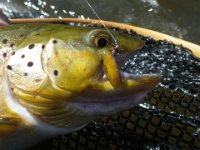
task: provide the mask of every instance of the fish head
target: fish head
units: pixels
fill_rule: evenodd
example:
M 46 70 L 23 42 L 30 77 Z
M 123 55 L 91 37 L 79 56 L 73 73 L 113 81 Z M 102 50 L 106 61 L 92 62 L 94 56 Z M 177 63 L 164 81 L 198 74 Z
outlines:
M 65 102 L 70 107 L 80 111 L 83 114 L 91 115 L 108 114 L 113 113 L 132 107 L 137 104 L 137 102 L 145 96 L 147 92 L 153 88 L 160 82 L 160 75 L 135 75 L 120 71 L 120 65 L 118 62 L 118 55 L 128 55 L 142 47 L 144 44 L 143 40 L 117 31 L 110 31 L 103 29 L 73 27 L 62 25 L 44 25 L 46 29 L 41 29 L 36 33 L 34 32 L 27 36 L 16 49 L 15 55 L 11 55 L 6 62 L 5 68 L 6 70 L 7 81 L 16 97 L 26 103 L 25 106 L 32 110 L 32 108 L 27 102 L 36 105 L 40 103 L 44 104 Z M 47 111 L 52 109 L 51 106 Z M 37 39 L 35 36 L 37 33 Z
M 103 70 L 106 70 L 109 79 L 114 86 L 118 84 L 121 79 L 118 66 L 113 53 L 117 52 L 120 53 L 128 53 L 138 49 L 144 44 L 142 40 L 126 34 L 121 34 L 117 32 L 112 32 L 112 33 L 102 29 L 91 29 L 81 30 L 81 28 L 79 32 L 75 31 L 70 33 L 70 36 L 65 39 L 58 38 L 59 35 L 54 34 L 55 38 L 50 40 L 47 44 L 47 46 L 43 52 L 43 66 L 54 84 L 59 88 L 72 92 L 81 92 L 89 86 L 94 82 L 98 82 L 98 77 L 103 76 Z

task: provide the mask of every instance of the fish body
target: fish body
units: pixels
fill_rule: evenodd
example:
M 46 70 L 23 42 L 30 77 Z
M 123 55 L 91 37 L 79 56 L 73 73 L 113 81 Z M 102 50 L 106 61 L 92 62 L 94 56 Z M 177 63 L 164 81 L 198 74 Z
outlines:
M 13 25 L 4 26 L 0 28 L 0 72 L 1 96 L 0 101 L 1 105 L 0 112 L 0 149 L 23 149 L 31 146 L 45 139 L 58 135 L 66 134 L 80 129 L 85 126 L 90 122 L 101 115 L 109 115 L 134 106 L 145 96 L 147 92 L 153 88 L 160 82 L 160 75 L 133 75 L 120 71 L 116 55 L 116 43 L 119 48 L 117 53 L 123 55 L 131 52 L 143 46 L 143 41 L 132 36 L 115 31 L 110 31 L 111 33 L 104 29 L 93 28 L 75 27 L 65 25 L 51 24 L 17 24 Z

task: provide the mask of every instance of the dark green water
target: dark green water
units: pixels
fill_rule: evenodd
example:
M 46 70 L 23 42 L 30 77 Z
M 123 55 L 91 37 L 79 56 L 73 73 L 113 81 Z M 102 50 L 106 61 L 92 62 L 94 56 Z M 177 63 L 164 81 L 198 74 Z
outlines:
M 89 0 L 94 8 L 102 19 L 130 24 L 156 30 L 187 40 L 191 41 L 197 44 L 200 44 L 200 16 L 199 18 L 200 10 L 200 0 L 125 0 L 100 0 L 102 1 L 94 0 Z M 97 18 L 92 12 L 84 0 L 74 0 L 76 1 L 68 0 L 0 0 L 0 6 L 4 11 L 10 18 L 25 17 L 82 17 Z

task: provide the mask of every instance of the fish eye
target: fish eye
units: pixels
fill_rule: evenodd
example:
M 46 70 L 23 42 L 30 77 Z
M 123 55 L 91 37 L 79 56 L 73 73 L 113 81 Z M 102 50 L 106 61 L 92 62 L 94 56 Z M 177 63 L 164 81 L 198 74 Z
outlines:
M 93 31 L 89 32 L 89 35 L 87 39 L 91 45 L 91 46 L 95 46 L 97 48 L 104 48 L 111 44 L 112 40 L 112 37 L 111 36 L 107 31 L 99 29 L 94 29 L 96 30 L 91 30 Z
M 100 47 L 98 48 L 103 48 L 109 45 L 110 43 L 110 37 L 106 35 L 100 35 L 96 37 L 94 37 L 94 42 L 95 46 Z

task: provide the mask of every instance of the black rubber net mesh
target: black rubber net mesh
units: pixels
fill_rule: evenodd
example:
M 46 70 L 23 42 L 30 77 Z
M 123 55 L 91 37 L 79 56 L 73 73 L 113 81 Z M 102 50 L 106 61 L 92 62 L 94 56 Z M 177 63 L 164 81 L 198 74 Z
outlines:
M 108 117 L 104 116 L 98 120 L 91 123 L 82 130 L 66 135 L 60 136 L 42 143 L 31 149 L 37 149 L 68 150 L 86 150 L 90 149 L 105 150 L 117 150 L 146 149 L 156 148 L 165 149 L 178 149 L 182 148 L 189 149 L 200 149 L 200 137 L 199 133 L 200 121 L 200 107 L 200 59 L 194 57 L 190 51 L 184 47 L 175 45 L 166 41 L 156 41 L 152 38 L 140 36 L 133 31 L 119 31 L 121 32 L 142 38 L 145 42 L 145 46 L 139 51 L 128 59 L 124 64 L 121 69 L 134 74 L 157 73 L 162 74 L 162 79 L 160 84 L 144 98 L 144 100 L 135 108 Z

